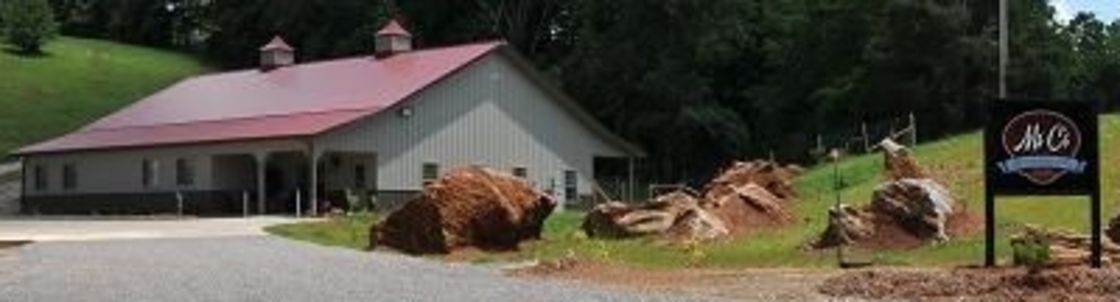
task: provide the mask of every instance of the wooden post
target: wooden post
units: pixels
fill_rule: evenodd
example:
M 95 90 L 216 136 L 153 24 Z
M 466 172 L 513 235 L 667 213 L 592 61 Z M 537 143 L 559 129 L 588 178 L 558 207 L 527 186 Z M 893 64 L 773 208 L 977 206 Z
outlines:
M 242 203 L 243 217 L 248 217 L 249 215 L 249 198 L 250 200 L 249 191 L 247 190 L 243 190 L 242 199 Z
M 863 143 L 864 148 L 863 151 L 865 152 L 869 152 L 870 150 L 870 145 L 866 122 L 862 123 L 861 124 L 861 132 Z
M 266 185 L 266 174 L 268 155 L 267 153 L 256 153 L 254 156 L 256 164 L 257 186 L 257 215 L 264 215 L 266 212 L 266 194 L 267 190 Z
M 301 189 L 297 187 L 295 193 L 295 205 L 296 217 L 298 218 L 302 216 L 302 204 Z
M 909 115 L 910 141 L 911 145 L 910 147 L 912 148 L 916 147 L 917 143 L 917 127 L 915 115 L 911 112 Z
M 1100 196 L 1099 187 L 1098 189 L 1094 189 L 1091 195 L 1091 205 L 1090 209 L 1091 221 L 1091 256 L 1090 265 L 1094 268 L 1100 268 L 1102 263 L 1101 220 Z
M 313 146 L 309 150 L 309 164 L 310 168 L 309 175 L 309 197 L 308 199 L 310 203 L 310 215 L 314 216 L 318 214 L 318 200 L 319 202 L 318 181 L 319 176 L 318 169 L 318 162 L 319 156 Z

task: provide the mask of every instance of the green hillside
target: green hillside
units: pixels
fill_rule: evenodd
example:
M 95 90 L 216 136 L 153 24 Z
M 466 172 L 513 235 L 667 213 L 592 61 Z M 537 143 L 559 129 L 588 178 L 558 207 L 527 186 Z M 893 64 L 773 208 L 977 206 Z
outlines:
M 0 51 L 0 109 L 0 149 L 0 157 L 21 146 L 68 132 L 189 75 L 200 73 L 207 69 L 203 64 L 187 55 L 160 50 L 97 40 L 62 37 L 46 45 L 45 55 L 28 57 L 14 54 L 8 51 Z
M 983 215 L 982 137 L 978 132 L 918 146 L 915 153 L 920 163 L 953 191 L 954 195 L 962 199 L 969 211 Z M 1088 211 L 1088 198 L 1072 197 L 1033 197 L 1029 198 L 997 198 L 997 235 L 1002 239 L 996 250 L 1003 256 L 1009 255 L 1006 236 L 1024 224 L 1034 224 L 1087 233 L 1089 228 Z M 1101 118 L 1102 213 L 1105 222 L 1119 211 L 1117 207 L 1120 203 L 1120 189 L 1116 181 L 1120 176 L 1120 136 L 1120 115 L 1106 115 Z M 925 264 L 973 264 L 982 262 L 983 234 L 978 232 L 965 238 L 954 238 L 954 242 L 941 246 L 880 254 L 885 258 L 902 263 Z M 830 189 L 832 185 L 832 166 L 823 166 L 811 170 L 799 180 L 798 186 L 806 198 L 800 204 L 800 213 L 811 222 L 800 236 L 807 236 L 824 228 L 826 222 L 824 214 L 835 198 Z M 839 169 L 848 187 L 842 190 L 841 199 L 847 203 L 862 204 L 867 203 L 874 187 L 883 180 L 883 160 L 881 155 L 873 154 L 853 158 L 841 162 Z
M 796 182 L 800 197 L 796 203 L 797 222 L 777 229 L 762 230 L 730 242 L 680 249 L 645 240 L 590 240 L 580 235 L 579 224 L 583 215 L 575 213 L 563 213 L 550 218 L 546 225 L 545 241 L 528 249 L 527 256 L 537 258 L 561 257 L 571 251 L 583 256 L 634 265 L 665 267 L 695 266 L 720 268 L 743 267 L 835 267 L 836 260 L 834 251 L 815 251 L 804 248 L 825 229 L 827 224 L 827 210 L 834 202 L 832 165 L 823 165 L 811 169 Z M 918 161 L 937 179 L 945 183 L 982 224 L 983 211 L 982 146 L 981 135 L 977 132 L 922 145 L 914 150 Z M 1011 252 L 1006 237 L 1027 223 L 1088 233 L 1088 198 L 1041 198 L 1002 198 L 997 200 L 998 238 L 997 252 L 1002 259 L 1008 259 Z M 966 236 L 951 239 L 948 243 L 912 249 L 858 252 L 856 257 L 893 265 L 959 265 L 980 264 L 983 260 L 983 230 L 978 228 L 976 232 Z M 869 203 L 873 189 L 884 180 L 882 154 L 867 154 L 842 160 L 838 167 L 844 184 L 840 194 L 842 201 L 849 204 L 860 205 Z M 1120 116 L 1111 115 L 1101 118 L 1103 211 L 1106 220 L 1116 213 L 1120 195 L 1116 181 L 1120 176 L 1120 134 Z

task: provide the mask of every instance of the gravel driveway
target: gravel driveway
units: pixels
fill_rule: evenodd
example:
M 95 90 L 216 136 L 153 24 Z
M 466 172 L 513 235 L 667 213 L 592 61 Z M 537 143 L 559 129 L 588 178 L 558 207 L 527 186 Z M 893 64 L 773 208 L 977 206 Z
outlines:
M 368 253 L 314 245 L 271 236 L 244 236 L 239 237 L 52 242 L 30 244 L 0 255 L 0 300 L 7 301 L 595 301 L 682 300 L 681 297 L 652 296 L 561 281 L 524 280 L 506 277 L 495 268 L 463 264 L 452 264 L 385 253 Z

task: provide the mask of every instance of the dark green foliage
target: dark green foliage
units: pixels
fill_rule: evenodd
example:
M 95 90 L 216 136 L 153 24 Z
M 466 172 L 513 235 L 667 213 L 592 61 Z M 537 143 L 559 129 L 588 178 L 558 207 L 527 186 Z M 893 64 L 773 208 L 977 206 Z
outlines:
M 917 114 L 920 140 L 935 139 L 981 126 L 984 103 L 997 95 L 997 0 L 800 0 L 778 1 L 746 0 L 472 0 L 468 1 L 314 0 L 51 0 L 66 33 L 195 50 L 228 68 L 256 66 L 256 48 L 278 33 L 297 49 L 299 62 L 371 53 L 373 34 L 391 16 L 401 17 L 421 48 L 500 38 L 523 53 L 610 128 L 649 151 L 650 157 L 641 163 L 638 173 L 651 182 L 699 182 L 732 159 L 775 157 L 780 160 L 810 162 L 817 135 L 824 136 L 826 147 L 842 147 L 840 139 L 859 130 L 859 125 Z M 1120 108 L 1120 23 L 1102 21 L 1089 14 L 1080 14 L 1066 24 L 1054 21 L 1054 11 L 1045 0 L 1011 0 L 1011 57 L 1008 80 L 1011 97 L 1097 100 L 1114 109 Z
M 2 0 L 0 4 L 0 17 L 2 30 L 0 33 L 6 42 L 18 48 L 21 52 L 30 54 L 39 53 L 43 44 L 55 36 L 57 31 L 57 26 L 51 8 L 46 0 Z
M 212 27 L 205 45 L 205 54 L 226 66 L 235 67 L 255 67 L 258 59 L 256 50 L 275 35 L 280 35 L 297 50 L 297 59 L 304 62 L 320 59 L 372 53 L 374 34 L 389 18 L 388 8 L 379 1 L 359 0 L 240 0 L 236 1 L 216 1 L 207 9 L 206 20 Z

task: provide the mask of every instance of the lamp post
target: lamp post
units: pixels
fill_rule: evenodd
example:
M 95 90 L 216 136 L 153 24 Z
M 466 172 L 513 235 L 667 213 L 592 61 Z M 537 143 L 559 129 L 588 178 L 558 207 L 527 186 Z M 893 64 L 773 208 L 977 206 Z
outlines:
M 841 152 L 836 148 L 832 148 L 828 154 L 828 158 L 832 161 L 833 169 L 833 179 L 834 205 L 831 211 L 839 211 L 840 201 L 841 203 L 840 191 L 841 187 L 839 170 L 838 168 Z M 839 266 L 844 267 L 844 262 L 843 252 L 844 246 L 839 244 L 836 248 L 836 252 L 837 262 Z M 837 218 L 833 215 L 829 215 L 829 220 Z M 838 222 L 830 221 L 830 224 L 834 225 Z

